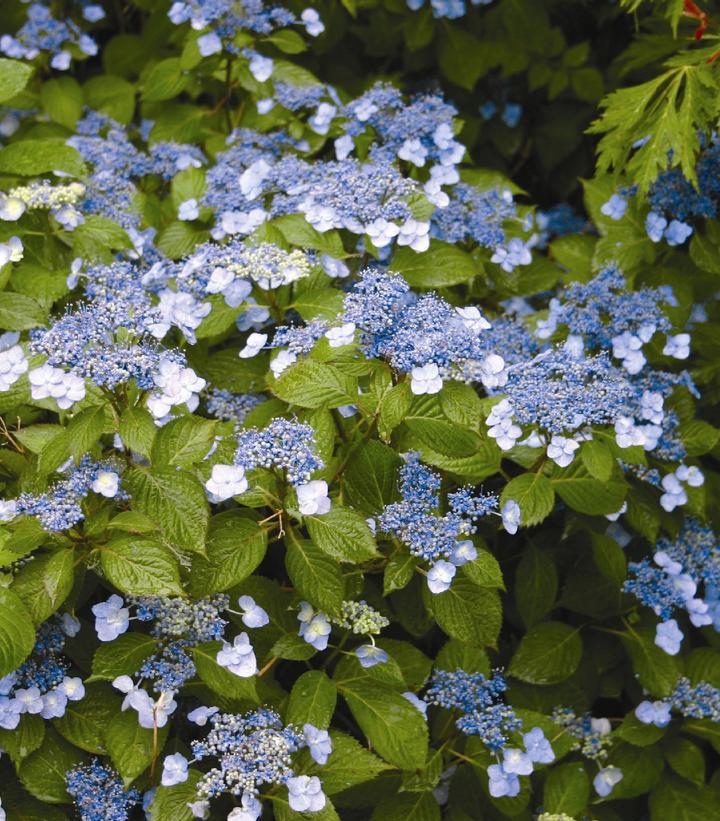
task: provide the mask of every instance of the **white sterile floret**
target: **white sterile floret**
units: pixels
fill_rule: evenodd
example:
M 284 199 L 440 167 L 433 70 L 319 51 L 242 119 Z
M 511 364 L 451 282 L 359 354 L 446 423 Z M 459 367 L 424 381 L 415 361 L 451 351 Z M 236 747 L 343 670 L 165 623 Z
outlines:
M 243 468 L 235 465 L 217 464 L 212 467 L 211 477 L 206 481 L 205 486 L 209 500 L 214 503 L 218 503 L 244 493 L 248 487 L 248 482 Z
M 332 752 L 332 742 L 328 732 L 320 729 L 311 724 L 307 723 L 303 725 L 303 734 L 311 756 L 315 762 L 321 765 L 325 765 L 329 756 Z
M 238 605 L 242 612 L 241 619 L 245 626 L 251 628 L 259 628 L 269 624 L 269 617 L 266 611 L 256 603 L 254 599 L 249 595 L 239 596 Z
M 188 769 L 189 761 L 180 753 L 176 753 L 171 755 L 166 756 L 163 763 L 163 769 L 161 779 L 162 786 L 169 787 L 185 782 L 188 778 Z
M 349 322 L 337 327 L 333 327 L 324 334 L 328 340 L 330 347 L 335 348 L 352 344 L 356 327 L 354 322 Z
M 617 418 L 614 425 L 616 442 L 619 448 L 625 448 L 640 445 L 644 445 L 646 440 L 642 430 L 636 425 L 634 420 L 630 417 L 621 416 Z
M 507 371 L 504 359 L 500 356 L 496 354 L 490 354 L 480 363 L 479 370 L 480 380 L 485 388 L 489 390 L 504 386 L 507 382 Z
M 297 361 L 297 355 L 287 350 L 280 350 L 277 356 L 270 362 L 270 367 L 275 377 L 279 376 L 292 364 Z
M 303 10 L 300 17 L 308 34 L 313 37 L 317 37 L 325 31 L 325 26 L 322 22 L 318 12 L 314 9 L 310 7 Z
M 634 375 L 638 374 L 646 363 L 646 359 L 641 350 L 643 345 L 643 339 L 626 331 L 611 340 L 613 345 L 613 356 L 622 361 L 622 365 L 629 374 Z
M 411 163 L 417 167 L 424 167 L 428 153 L 427 149 L 423 146 L 420 140 L 416 138 L 406 139 L 398 151 L 397 156 L 401 159 Z
M 179 204 L 178 213 L 178 220 L 183 221 L 192 221 L 197 219 L 199 215 L 199 207 L 197 199 L 191 198 Z
M 241 806 L 233 809 L 227 816 L 227 821 L 257 821 L 262 814 L 262 804 L 255 796 L 248 792 L 243 792 L 241 799 Z
M 488 433 L 490 437 L 495 439 L 499 447 L 504 451 L 510 450 L 515 444 L 522 434 L 521 428 L 517 425 L 513 423 L 514 411 L 511 402 L 507 399 L 503 399 L 492 408 L 491 412 L 487 418 L 486 423 L 489 428 Z
M 257 673 L 257 663 L 253 648 L 247 634 L 243 632 L 234 638 L 233 646 L 224 641 L 222 649 L 217 652 L 216 659 L 217 664 L 227 669 L 235 675 L 245 678 L 253 676 Z
M 91 489 L 95 492 L 107 498 L 114 498 L 117 494 L 119 487 L 120 476 L 115 472 L 106 470 L 100 470 L 91 485 Z
M 254 208 L 247 212 L 235 211 L 226 211 L 221 214 L 220 219 L 220 224 L 222 229 L 225 234 L 238 234 L 245 235 L 250 234 L 266 220 L 267 216 L 267 212 L 260 208 Z
M 264 82 L 269 79 L 273 72 L 274 64 L 272 59 L 256 53 L 250 58 L 249 65 L 249 69 L 254 78 L 259 82 Z
M 662 394 L 645 390 L 642 395 L 641 400 L 641 415 L 643 419 L 647 420 L 656 425 L 661 425 L 664 418 L 664 413 L 663 408 L 664 400 Z
M 251 201 L 259 197 L 262 192 L 262 184 L 272 169 L 266 160 L 261 158 L 253 163 L 239 177 L 240 191 L 246 199 Z
M 9 196 L 0 191 L 0 220 L 7 221 L 17 221 L 25 213 L 26 205 L 21 198 Z
M 687 503 L 688 499 L 686 492 L 677 476 L 673 473 L 665 475 L 661 482 L 663 493 L 660 498 L 660 504 L 666 512 L 672 512 L 676 508 Z
M 8 349 L 0 352 L 0 392 L 7 391 L 28 369 L 28 362 L 21 347 L 17 344 Z
M 425 252 L 429 247 L 430 239 L 429 235 L 430 227 L 430 222 L 424 222 L 409 218 L 404 224 L 400 226 L 397 241 L 398 246 L 408 246 L 413 250 L 417 252 Z
M 299 485 L 296 489 L 299 509 L 303 515 L 321 515 L 327 513 L 331 507 L 331 501 L 328 496 L 328 484 L 323 480 L 313 480 L 307 483 Z
M 507 533 L 514 535 L 517 531 L 520 525 L 521 517 L 521 509 L 518 503 L 514 500 L 508 500 L 502 507 L 501 512 L 502 524 Z
M 443 384 L 443 380 L 439 373 L 439 369 L 436 364 L 431 363 L 421 367 L 414 367 L 411 372 L 411 392 L 416 395 L 431 394 L 437 394 L 442 388 Z
M 675 472 L 676 477 L 692 487 L 701 487 L 704 483 L 705 479 L 700 469 L 695 466 L 680 465 Z
M 239 351 L 238 356 L 243 359 L 255 357 L 260 352 L 267 342 L 268 336 L 267 334 L 253 333 L 248 336 L 245 346 Z
M 347 158 L 351 154 L 355 147 L 354 141 L 352 136 L 346 134 L 333 140 L 337 159 L 341 161 Z
M 673 336 L 668 336 L 662 353 L 677 359 L 683 360 L 688 358 L 690 354 L 690 334 L 683 333 Z
M 333 105 L 322 101 L 319 105 L 316 111 L 308 120 L 308 124 L 313 131 L 320 135 L 326 135 L 338 109 Z
M 427 584 L 431 593 L 438 594 L 445 592 L 449 589 L 456 572 L 456 566 L 450 562 L 443 560 L 438 560 L 430 569 L 427 574 Z
M 579 448 L 579 443 L 575 440 L 556 434 L 552 436 L 550 443 L 547 445 L 547 456 L 560 467 L 566 467 L 573 461 L 575 451 Z
M 396 224 L 389 222 L 384 217 L 378 217 L 365 227 L 365 232 L 371 239 L 376 248 L 382 248 L 390 244 L 393 238 L 399 235 L 400 229 Z
M 201 56 L 206 57 L 222 51 L 222 42 L 219 36 L 215 32 L 210 32 L 199 37 L 197 41 L 198 50 Z
M 61 369 L 55 368 L 47 363 L 29 372 L 28 376 L 31 388 L 31 395 L 34 400 L 39 400 L 49 398 L 55 399 L 60 409 L 67 410 L 76 402 L 81 401 L 85 396 L 85 383 L 83 379 L 72 373 L 67 373 Z
M 465 327 L 469 330 L 478 333 L 483 330 L 486 330 L 492 327 L 490 322 L 484 317 L 476 306 L 468 306 L 466 307 L 456 307 L 455 310 L 460 317 Z
M 288 790 L 288 799 L 290 808 L 297 812 L 317 812 L 323 809 L 326 803 L 326 797 L 322 790 L 322 784 L 317 776 L 300 775 L 289 779 L 286 783 Z
M 24 248 L 21 240 L 16 236 L 12 236 L 5 242 L 0 244 L 0 268 L 9 262 L 20 262 L 23 258 Z

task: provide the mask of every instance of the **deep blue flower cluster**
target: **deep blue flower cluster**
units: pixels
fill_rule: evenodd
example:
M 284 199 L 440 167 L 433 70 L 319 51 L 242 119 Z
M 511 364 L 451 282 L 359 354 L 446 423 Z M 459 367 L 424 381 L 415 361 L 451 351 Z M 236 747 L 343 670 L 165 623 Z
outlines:
M 322 468 L 324 464 L 317 454 L 313 429 L 310 425 L 275 417 L 263 430 L 249 429 L 241 431 L 236 436 L 237 446 L 235 457 L 235 464 L 247 470 L 259 467 L 268 468 L 276 468 L 284 471 L 289 484 L 298 485 L 308 482 L 313 472 Z
M 81 821 L 127 821 L 130 810 L 141 801 L 139 792 L 133 788 L 126 790 L 119 774 L 95 758 L 91 763 L 78 765 L 66 774 L 66 784 L 68 793 L 72 796 Z

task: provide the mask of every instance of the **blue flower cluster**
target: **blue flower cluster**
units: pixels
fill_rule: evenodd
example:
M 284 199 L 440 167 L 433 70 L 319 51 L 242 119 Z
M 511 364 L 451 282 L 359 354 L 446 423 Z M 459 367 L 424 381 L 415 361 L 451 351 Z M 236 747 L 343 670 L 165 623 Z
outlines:
M 27 20 L 14 36 L 5 34 L 0 37 L 0 51 L 10 58 L 32 60 L 44 51 L 50 55 L 50 67 L 63 71 L 70 67 L 73 56 L 94 56 L 98 51 L 98 47 L 94 39 L 86 33 L 71 19 L 58 20 L 54 17 L 49 6 L 39 2 L 29 4 L 27 11 Z M 102 7 L 97 5 L 85 8 L 85 19 L 92 22 L 97 19 L 98 11 L 88 11 L 92 9 L 102 11 Z
M 677 683 L 671 694 L 667 697 L 653 702 L 644 701 L 639 704 L 635 711 L 635 715 L 642 723 L 654 725 L 661 728 L 667 726 L 671 720 L 671 711 L 674 710 L 687 718 L 706 719 L 715 723 L 720 723 L 720 690 L 705 681 L 701 681 L 694 686 L 688 678 L 683 676 L 679 678 Z
M 301 485 L 308 482 L 313 472 L 322 468 L 324 464 L 317 454 L 313 429 L 310 425 L 275 417 L 263 430 L 252 429 L 242 430 L 236 435 L 237 447 L 235 455 L 235 464 L 245 470 L 261 467 L 266 469 L 275 468 L 284 471 L 288 482 L 293 485 Z
M 80 623 L 68 613 L 40 625 L 33 650 L 28 659 L 16 670 L 0 679 L 0 728 L 7 730 L 17 729 L 22 714 L 38 715 L 46 719 L 62 717 L 65 713 L 68 701 L 79 701 L 85 696 L 85 688 L 80 678 L 67 676 L 71 664 L 61 655 L 68 636 L 76 636 L 80 629 Z
M 682 529 L 676 539 L 662 538 L 658 540 L 652 563 L 647 559 L 629 564 L 629 572 L 634 576 L 625 582 L 624 590 L 634 595 L 643 604 L 651 608 L 663 621 L 658 624 L 655 643 L 672 656 L 679 651 L 683 634 L 673 614 L 676 610 L 686 611 L 692 624 L 697 627 L 711 625 L 720 632 L 720 552 L 714 532 L 693 518 L 684 520 Z
M 401 276 L 376 269 L 366 269 L 360 273 L 360 279 L 345 299 L 341 321 L 352 324 L 361 331 L 360 343 L 367 356 L 387 359 L 391 366 L 402 373 L 411 373 L 411 390 L 416 394 L 440 392 L 444 379 L 459 379 L 463 381 L 481 381 L 486 388 L 492 388 L 504 383 L 504 363 L 501 357 L 488 352 L 480 332 L 491 326 L 475 307 L 455 308 L 435 294 L 415 295 Z
M 399 538 L 408 548 L 411 554 L 432 565 L 426 579 L 431 593 L 440 593 L 449 589 L 457 567 L 475 559 L 478 553 L 469 537 L 475 530 L 474 522 L 478 519 L 497 512 L 499 498 L 492 494 L 473 494 L 468 487 L 447 496 L 451 511 L 443 515 L 439 515 L 440 499 L 439 494 L 441 479 L 439 475 L 422 464 L 417 453 L 405 454 L 406 463 L 400 470 L 400 490 L 403 500 L 386 506 L 378 519 L 379 528 Z
M 200 643 L 222 639 L 227 622 L 221 615 L 229 607 L 230 597 L 221 593 L 210 597 L 192 601 L 176 598 L 145 597 L 135 600 L 138 621 L 152 622 L 151 635 L 158 640 L 159 651 L 147 659 L 137 673 L 142 680 L 151 680 L 157 693 L 179 690 L 187 680 L 195 676 L 195 665 L 189 651 Z
M 66 530 L 74 526 L 85 517 L 80 503 L 91 491 L 108 498 L 129 498 L 120 488 L 119 470 L 114 463 L 106 461 L 96 462 L 88 455 L 84 455 L 77 466 L 66 466 L 69 471 L 67 477 L 55 483 L 47 492 L 36 495 L 29 493 L 22 493 L 15 502 L 14 514 L 35 516 L 46 530 L 54 532 Z
M 127 821 L 131 809 L 140 802 L 140 793 L 134 788 L 126 790 L 119 774 L 95 758 L 91 763 L 79 765 L 66 773 L 66 789 L 72 797 L 81 821 Z
M 701 136 L 704 146 L 698 157 L 696 165 L 697 186 L 688 180 L 679 168 L 673 168 L 659 174 L 648 190 L 647 199 L 651 209 L 645 217 L 645 228 L 647 236 L 656 244 L 664 239 L 670 247 L 681 245 L 694 233 L 693 220 L 716 218 L 720 201 L 720 142 L 714 133 L 710 141 Z M 602 207 L 602 213 L 617 221 L 623 218 L 628 206 L 628 198 L 636 194 L 636 187 L 629 187 L 615 194 Z
M 503 676 L 496 670 L 490 679 L 479 673 L 468 673 L 460 668 L 453 672 L 434 670 L 426 696 L 428 702 L 450 710 L 459 710 L 462 714 L 455 724 L 465 735 L 476 735 L 490 751 L 496 755 L 499 763 L 488 766 L 489 790 L 492 797 L 517 796 L 520 790 L 519 775 L 531 775 L 536 763 L 548 764 L 555 760 L 555 755 L 551 745 L 540 728 L 536 727 L 522 736 L 525 750 L 510 746 L 511 736 L 521 730 L 523 723 L 511 707 L 501 700 L 508 686 Z M 504 756 L 500 762 L 499 753 Z
M 263 402 L 263 396 L 251 394 L 234 394 L 229 391 L 215 388 L 210 390 L 205 399 L 205 404 L 208 414 L 220 420 L 233 422 L 238 427 L 242 425 L 248 413 Z
M 465 16 L 468 10 L 465 0 L 430 0 L 430 6 L 434 17 L 439 18 L 456 19 Z M 412 10 L 420 10 L 425 4 L 425 0 L 407 0 L 408 7 Z M 494 0 L 471 0 L 471 6 L 482 6 L 489 5 Z

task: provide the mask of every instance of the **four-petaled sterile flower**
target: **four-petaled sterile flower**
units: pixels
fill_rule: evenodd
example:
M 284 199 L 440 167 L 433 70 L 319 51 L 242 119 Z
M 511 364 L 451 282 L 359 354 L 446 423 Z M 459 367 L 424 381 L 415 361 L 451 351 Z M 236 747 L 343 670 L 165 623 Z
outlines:
M 314 480 L 297 486 L 296 490 L 298 502 L 298 507 L 301 514 L 306 515 L 322 515 L 328 512 L 331 508 L 331 501 L 328 496 L 328 486 L 326 481 L 322 480 Z
M 367 644 L 356 647 L 355 654 L 362 667 L 367 669 L 376 665 L 387 662 L 389 657 L 386 651 L 372 644 Z
M 611 766 L 600 770 L 593 780 L 593 785 L 598 795 L 603 798 L 608 796 L 616 785 L 623 779 L 623 773 L 619 768 Z
M 222 648 L 217 652 L 216 661 L 220 666 L 224 667 L 237 676 L 245 678 L 255 675 L 258 669 L 255 654 L 247 633 L 243 632 L 235 637 L 232 645 L 225 641 Z
M 188 770 L 189 762 L 187 758 L 180 753 L 176 753 L 171 755 L 166 756 L 163 763 L 163 769 L 161 779 L 161 784 L 165 787 L 170 787 L 187 781 L 188 777 Z
M 259 628 L 268 624 L 270 620 L 266 611 L 256 603 L 254 599 L 248 595 L 239 596 L 238 605 L 242 611 L 241 619 L 244 625 L 249 628 Z
M 635 710 L 635 715 L 639 721 L 645 724 L 652 724 L 660 728 L 667 726 L 671 720 L 671 705 L 665 701 L 657 700 L 653 702 L 646 700 L 638 705 Z
M 112 641 L 128 630 L 130 609 L 124 607 L 123 599 L 114 593 L 104 602 L 96 604 L 92 607 L 92 611 L 95 616 L 95 628 L 100 641 Z
M 298 812 L 316 812 L 322 810 L 326 803 L 326 797 L 322 790 L 322 785 L 319 778 L 315 776 L 301 775 L 287 780 L 288 795 L 290 808 Z
M 303 735 L 311 756 L 318 764 L 322 765 L 326 764 L 328 758 L 332 751 L 332 742 L 328 732 L 320 729 L 311 724 L 307 723 L 303 725 Z
M 206 481 L 205 486 L 209 500 L 214 503 L 218 503 L 244 493 L 248 488 L 248 482 L 243 468 L 235 465 L 215 464 L 212 469 L 210 478 Z

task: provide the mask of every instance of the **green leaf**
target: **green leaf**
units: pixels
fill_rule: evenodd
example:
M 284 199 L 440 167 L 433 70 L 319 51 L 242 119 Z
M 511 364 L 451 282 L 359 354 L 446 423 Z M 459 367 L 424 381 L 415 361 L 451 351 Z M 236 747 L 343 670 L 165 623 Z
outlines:
M 369 680 L 356 679 L 348 682 L 338 682 L 338 689 L 347 703 L 356 721 L 375 749 L 387 761 L 403 769 L 414 769 L 422 766 L 427 759 L 428 737 L 427 724 L 419 712 L 400 694 L 385 685 Z
M 142 455 L 149 457 L 151 453 L 153 443 L 158 431 L 151 414 L 143 408 L 135 407 L 124 412 L 120 421 L 119 433 L 125 447 Z
M 622 638 L 623 644 L 631 659 L 634 671 L 638 681 L 649 694 L 656 697 L 665 697 L 672 691 L 680 675 L 680 666 L 677 658 L 669 655 L 654 644 L 654 634 L 634 630 L 624 634 Z
M 175 465 L 186 468 L 191 468 L 200 463 L 208 453 L 213 443 L 216 429 L 217 422 L 188 414 L 171 421 L 160 429 L 154 442 L 152 450 L 152 460 L 153 464 L 162 466 Z
M 622 170 L 644 194 L 660 173 L 678 165 L 687 179 L 697 184 L 695 165 L 700 146 L 699 135 L 711 128 L 717 113 L 713 66 L 703 62 L 672 66 L 665 72 L 640 85 L 617 89 L 600 103 L 604 111 L 588 130 L 592 134 L 603 134 L 598 146 L 598 171 Z M 646 142 L 640 147 L 634 147 L 639 135 L 647 136 Z
M 429 249 L 421 253 L 414 252 L 409 246 L 399 247 L 393 256 L 392 271 L 401 274 L 412 287 L 423 288 L 447 287 L 463 283 L 470 283 L 483 270 L 470 254 L 454 245 L 438 240 L 431 240 Z
M 662 778 L 655 789 L 650 794 L 649 804 L 651 821 L 709 821 L 717 811 L 717 791 L 711 787 L 705 787 L 700 789 L 695 785 L 674 776 L 670 775 Z
M 524 553 L 516 572 L 514 593 L 516 606 L 522 620 L 526 627 L 531 627 L 543 618 L 552 608 L 555 602 L 558 588 L 558 576 L 555 564 L 546 552 L 540 550 L 533 545 Z
M 189 75 L 184 72 L 179 58 L 167 58 L 153 65 L 145 77 L 142 92 L 143 101 L 154 102 L 169 100 L 179 95 L 188 85 Z
M 610 478 L 615 464 L 615 459 L 610 449 L 604 442 L 594 439 L 582 443 L 580 454 L 583 463 L 592 477 L 603 482 L 607 482 Z
M 133 117 L 135 106 L 135 90 L 132 84 L 120 77 L 108 74 L 93 77 L 85 83 L 84 88 L 85 98 L 88 106 L 93 110 L 107 115 L 125 125 L 129 124 Z M 161 139 L 154 135 L 154 139 Z M 178 136 L 178 142 L 182 140 Z
M 15 578 L 11 589 L 21 600 L 25 602 L 35 624 L 39 624 L 44 621 L 57 610 L 69 594 L 74 582 L 74 550 L 63 548 L 45 555 L 38 556 L 19 571 Z
M 510 480 L 504 488 L 501 497 L 501 507 L 511 500 L 517 502 L 520 508 L 522 525 L 529 526 L 539 524 L 553 511 L 555 495 L 552 483 L 540 472 L 522 474 Z
M 196 786 L 204 773 L 191 768 L 188 772 L 188 779 L 183 783 L 170 787 L 159 786 L 150 807 L 149 815 L 150 821 L 193 821 L 194 816 L 188 805 L 197 801 L 197 791 Z
M 135 675 L 140 669 L 144 661 L 158 649 L 157 640 L 150 636 L 140 633 L 128 632 L 120 636 L 110 643 L 100 645 L 95 653 L 92 664 L 92 674 L 94 679 L 106 679 L 111 681 L 122 675 Z
M 318 232 L 309 224 L 302 214 L 292 214 L 279 217 L 272 221 L 271 225 L 279 229 L 287 242 L 299 248 L 316 250 L 337 258 L 342 258 L 346 256 L 340 237 L 337 231 Z M 274 72 L 274 80 L 279 79 L 276 72 Z
M 68 701 L 64 716 L 53 721 L 53 726 L 66 740 L 83 750 L 100 755 L 105 753 L 105 731 L 111 719 L 118 713 L 119 701 L 116 695 L 108 691 L 108 685 L 87 684 L 85 695 L 80 701 Z M 137 724 L 137 714 L 131 710 L 131 715 Z
M 74 130 L 78 120 L 81 116 L 84 103 L 82 89 L 76 80 L 71 77 L 60 77 L 45 81 L 41 87 L 40 97 L 43 107 L 52 120 L 71 130 Z
M 105 728 L 105 740 L 107 751 L 114 766 L 123 778 L 126 784 L 131 782 L 151 764 L 154 747 L 152 729 L 145 729 L 139 725 L 137 715 L 134 709 L 115 713 Z M 167 725 L 157 730 L 157 755 L 161 754 L 169 729 Z
M 334 682 L 322 671 L 312 670 L 304 673 L 297 679 L 292 688 L 287 710 L 287 721 L 301 727 L 305 723 L 311 724 L 321 729 L 328 729 L 335 709 L 337 694 L 337 688 Z M 332 755 L 337 755 L 336 749 Z
M 389 441 L 392 432 L 404 419 L 412 403 L 412 395 L 409 383 L 404 382 L 392 387 L 384 393 L 379 404 L 378 432 L 385 442 Z
M 388 765 L 353 738 L 341 732 L 331 731 L 333 750 L 325 766 L 310 765 L 322 781 L 323 789 L 328 795 L 334 795 L 356 785 L 368 782 L 381 773 L 391 769 Z
M 69 423 L 67 429 L 67 438 L 70 454 L 77 459 L 86 453 L 99 441 L 105 427 L 107 405 L 103 404 L 84 409 L 76 414 Z
M 477 555 L 476 559 L 464 565 L 463 571 L 466 577 L 475 584 L 481 587 L 496 589 L 504 589 L 504 583 L 502 571 L 496 558 L 487 550 L 480 548 Z
M 308 49 L 304 40 L 297 32 L 287 29 L 283 29 L 273 33 L 267 38 L 272 44 L 285 53 L 292 54 L 300 53 Z
M 659 749 L 653 746 L 638 748 L 621 742 L 613 750 L 608 763 L 621 769 L 623 773 L 623 779 L 613 789 L 613 798 L 629 798 L 641 795 L 647 792 L 657 784 L 663 769 L 663 758 Z
M 35 798 L 52 804 L 56 803 L 65 804 L 70 802 L 66 789 L 65 777 L 67 772 L 85 759 L 85 755 L 67 743 L 48 725 L 41 747 L 24 760 L 19 769 L 19 777 L 26 790 Z
M 318 548 L 336 560 L 356 563 L 376 557 L 378 553 L 374 537 L 363 516 L 349 509 L 334 505 L 328 513 L 318 516 L 305 516 L 305 521 L 310 537 Z
M 645 724 L 639 721 L 633 712 L 629 712 L 624 718 L 620 726 L 615 729 L 614 735 L 623 740 L 638 747 L 642 747 L 655 744 L 666 734 L 666 728 L 659 728 L 652 724 Z
M 397 493 L 397 474 L 402 461 L 393 449 L 375 440 L 371 440 L 354 451 L 347 463 L 344 472 L 347 499 L 351 505 L 370 515 L 380 513 L 385 506 L 395 500 Z
M 180 548 L 199 553 L 204 553 L 209 514 L 208 505 L 204 488 L 197 479 L 188 472 L 166 468 L 155 468 L 148 470 L 137 468 L 126 472 L 123 481 L 132 499 L 132 507 L 158 523 L 166 539 Z
M 536 625 L 528 630 L 514 654 L 508 668 L 508 674 L 523 681 L 533 684 L 555 684 L 565 680 L 576 671 L 582 655 L 582 644 L 577 630 L 563 623 L 550 621 Z
M 705 760 L 702 750 L 694 742 L 680 736 L 676 736 L 668 740 L 664 748 L 665 759 L 673 770 L 679 775 L 700 787 L 705 784 Z
M 544 786 L 543 797 L 544 809 L 550 813 L 563 813 L 574 816 L 582 814 L 588 803 L 590 796 L 590 780 L 581 762 L 573 762 L 554 767 L 549 772 Z
M 274 394 L 289 404 L 307 408 L 334 408 L 357 401 L 357 384 L 355 379 L 345 374 L 336 367 L 309 359 L 302 359 L 288 368 L 270 387 Z
M 288 574 L 292 583 L 300 595 L 316 607 L 329 613 L 338 613 L 345 596 L 345 581 L 340 566 L 337 561 L 315 546 L 312 541 L 296 538 L 291 534 L 286 540 L 286 552 L 285 561 Z
M 0 588 L 0 677 L 4 677 L 15 671 L 31 652 L 35 643 L 35 633 L 31 614 L 17 595 L 10 590 Z
M 446 26 L 442 28 L 439 40 L 438 55 L 439 66 L 444 76 L 454 83 L 462 88 L 472 91 L 479 78 L 485 74 L 494 62 L 486 43 L 480 40 L 474 35 L 460 26 Z
M 557 494 L 573 509 L 589 515 L 603 515 L 617 512 L 623 504 L 627 490 L 625 483 L 618 479 L 613 479 L 606 481 L 601 481 L 585 474 L 579 463 L 564 469 L 556 468 L 552 480 L 552 485 Z
M 45 721 L 38 715 L 25 714 L 21 715 L 19 725 L 13 730 L 0 729 L 0 746 L 10 757 L 17 768 L 21 761 L 41 746 L 45 733 Z
M 85 172 L 85 165 L 79 153 L 61 138 L 19 140 L 4 147 L 0 152 L 0 172 L 14 175 L 33 176 L 57 171 L 61 171 L 74 176 L 82 176 Z
M 26 86 L 33 72 L 33 67 L 21 61 L 0 58 L 0 103 L 3 103 L 19 94 Z
M 130 595 L 143 596 L 160 596 L 183 595 L 183 589 L 180 583 L 179 568 L 178 562 L 169 549 L 160 543 L 151 539 L 130 536 L 112 540 L 101 548 L 101 562 L 104 575 L 119 590 Z
M 0 297 L 0 328 L 12 331 L 18 331 L 45 325 L 47 321 L 47 313 L 36 301 L 25 295 L 9 292 L 1 292 Z M 0 152 L 0 160 L 2 155 Z
M 180 221 L 173 221 L 161 232 L 157 241 L 157 247 L 171 259 L 178 259 L 191 253 L 197 245 L 208 239 L 208 232 L 203 228 L 195 226 L 188 222 Z
M 428 594 L 430 609 L 440 627 L 450 636 L 479 647 L 494 645 L 496 641 L 501 627 L 502 615 L 500 600 L 496 591 L 480 587 L 458 574 L 448 591 L 436 595 Z
M 387 595 L 392 592 L 403 588 L 410 582 L 414 574 L 416 565 L 416 561 L 410 554 L 397 551 L 391 555 L 385 569 L 383 581 L 383 594 Z
M 193 596 L 200 597 L 227 590 L 245 580 L 258 566 L 265 556 L 267 545 L 267 535 L 263 528 L 254 521 L 236 510 L 226 511 L 211 518 L 207 541 L 207 551 L 205 556 L 197 555 L 193 557 L 192 571 L 188 583 L 189 589 Z
M 71 233 L 73 252 L 89 259 L 103 259 L 107 258 L 109 250 L 124 250 L 132 247 L 132 243 L 126 231 L 110 219 L 95 215 L 91 215 Z
M 440 821 L 441 815 L 440 807 L 432 792 L 417 792 L 383 798 L 376 807 L 371 817 L 371 821 Z

